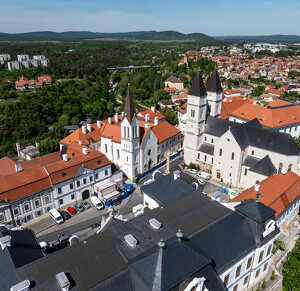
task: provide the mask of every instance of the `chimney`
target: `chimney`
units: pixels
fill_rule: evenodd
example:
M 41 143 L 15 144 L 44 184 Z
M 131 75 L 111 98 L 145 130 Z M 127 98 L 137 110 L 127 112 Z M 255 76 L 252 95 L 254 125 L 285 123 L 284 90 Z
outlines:
M 87 128 L 89 132 L 92 132 L 92 128 L 91 124 L 87 124 Z
M 61 289 L 61 290 L 66 291 L 68 291 L 70 287 L 71 284 L 66 275 L 64 272 L 59 272 L 61 273 L 56 274 L 55 278 L 56 278 L 58 284 Z
M 82 145 L 82 141 L 80 139 L 79 141 L 79 145 Z
M 15 165 L 15 169 L 17 173 L 21 172 L 22 171 L 22 167 L 20 163 L 16 163 Z
M 115 122 L 118 123 L 119 121 L 117 112 L 114 116 Z
M 112 120 L 111 117 L 108 117 L 108 123 L 111 124 L 112 124 Z
M 180 172 L 181 174 L 180 170 L 177 170 L 173 172 L 174 178 L 174 180 L 178 180 L 176 179 L 180 178 Z
M 87 148 L 83 148 L 82 151 L 85 156 L 86 154 L 87 156 L 88 152 Z
M 82 131 L 85 136 L 86 133 L 86 126 L 84 125 L 82 125 Z
M 158 125 L 158 117 L 156 116 L 154 120 L 154 125 Z
M 10 289 L 10 291 L 26 291 L 30 289 L 30 285 L 31 285 L 29 280 L 25 280 L 21 282 L 12 286 Z
M 122 117 L 124 117 L 124 112 L 121 112 Z
M 288 172 L 287 171 L 284 167 L 282 170 L 282 174 L 284 175 Z
M 101 126 L 101 121 L 99 119 L 97 122 L 97 126 L 100 130 Z
M 62 157 L 65 162 L 69 161 L 68 160 L 68 158 L 67 154 L 63 154 Z
M 7 247 L 11 247 L 11 236 L 8 235 L 0 238 L 0 243 L 2 251 Z
M 149 114 L 146 114 L 145 117 L 145 122 L 148 122 L 149 120 Z
M 18 141 L 16 144 L 18 155 L 20 158 L 20 144 Z
M 36 149 L 37 147 L 38 149 L 39 143 L 40 142 L 35 142 Z
M 148 123 L 146 123 L 145 126 L 145 128 L 150 128 L 150 124 Z
M 155 112 L 155 107 L 153 106 L 152 105 L 151 109 L 154 114 Z

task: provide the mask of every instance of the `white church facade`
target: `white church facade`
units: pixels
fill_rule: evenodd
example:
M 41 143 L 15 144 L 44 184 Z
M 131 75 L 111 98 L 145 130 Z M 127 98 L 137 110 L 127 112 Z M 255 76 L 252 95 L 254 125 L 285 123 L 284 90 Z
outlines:
M 207 92 L 203 82 L 200 73 L 198 73 L 193 84 L 188 97 L 187 110 L 187 118 L 184 151 L 184 158 L 187 164 L 191 162 L 196 163 L 204 170 L 211 170 L 213 177 L 221 181 L 230 185 L 245 188 L 251 187 L 256 182 L 283 171 L 293 171 L 299 175 L 299 157 L 300 151 L 291 135 L 266 128 L 263 128 L 258 119 L 254 119 L 243 124 L 219 118 L 221 110 L 222 95 L 219 88 L 221 87 L 216 69 L 210 79 L 207 85 Z
M 137 115 L 129 87 L 128 89 L 124 110 L 120 115 L 117 114 L 113 117 L 109 117 L 107 120 L 99 121 L 93 124 L 88 124 L 77 130 L 59 142 L 61 147 L 68 147 L 73 141 L 85 145 L 100 151 L 105 154 L 107 158 L 119 166 L 129 179 L 131 179 L 149 169 L 166 158 L 168 149 L 173 153 L 181 148 L 181 131 L 167 122 L 165 117 L 153 108 L 140 112 Z

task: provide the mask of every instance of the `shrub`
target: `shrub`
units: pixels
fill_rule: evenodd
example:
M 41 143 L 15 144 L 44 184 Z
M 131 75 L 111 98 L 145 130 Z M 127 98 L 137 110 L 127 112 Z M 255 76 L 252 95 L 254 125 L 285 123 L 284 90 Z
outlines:
M 200 167 L 198 165 L 191 162 L 188 166 L 190 169 L 194 169 L 198 171 L 200 170 Z
M 275 269 L 273 269 L 271 277 L 271 280 L 274 280 L 275 276 Z
M 262 288 L 265 288 L 266 286 L 266 282 L 265 277 L 262 284 Z
M 261 283 L 259 283 L 257 288 L 256 291 L 260 291 L 261 287 Z

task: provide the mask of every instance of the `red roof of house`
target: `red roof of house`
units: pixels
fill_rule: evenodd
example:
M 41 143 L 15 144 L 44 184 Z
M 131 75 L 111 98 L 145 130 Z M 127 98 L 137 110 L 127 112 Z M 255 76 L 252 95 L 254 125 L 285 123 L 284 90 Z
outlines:
M 49 188 L 52 186 L 48 175 L 46 171 L 41 165 L 26 169 L 18 173 L 11 174 L 11 175 L 0 178 L 0 199 L 5 200 L 14 201 L 38 192 Z
M 153 132 L 158 140 L 158 144 L 163 142 L 172 137 L 180 133 L 181 133 L 181 131 L 166 121 L 160 123 L 159 124 L 154 126 L 151 128 Z
M 3 177 L 12 174 L 16 173 L 15 164 L 15 162 L 11 160 L 11 159 L 7 157 L 4 157 L 0 159 L 0 177 Z
M 158 117 L 158 121 L 159 120 L 165 119 L 165 116 L 163 115 L 158 111 L 153 112 L 151 109 L 147 109 L 147 110 L 142 111 L 138 113 L 138 116 L 143 116 L 141 117 L 145 118 L 146 114 L 149 114 L 149 121 L 155 122 L 154 121 L 155 117 Z
M 259 201 L 275 210 L 276 211 L 275 218 L 276 218 L 284 212 L 300 195 L 300 177 L 293 172 L 289 172 L 284 175 L 280 174 L 269 177 L 259 183 L 260 187 L 259 192 L 263 195 L 259 199 Z M 249 188 L 233 199 L 231 200 L 232 202 L 243 201 L 249 199 L 255 199 L 257 192 L 255 192 L 254 187 Z
M 244 97 L 244 98 L 240 96 L 235 96 L 237 97 L 232 97 L 224 98 L 221 107 L 221 111 L 220 118 L 223 119 L 229 119 L 230 115 L 238 108 L 247 103 L 250 104 L 252 104 L 254 100 L 249 98 Z
M 30 160 L 22 162 L 21 164 L 24 170 L 25 169 L 26 169 L 34 167 L 40 165 L 44 166 L 45 165 L 52 163 L 54 163 L 61 160 L 61 152 L 59 151 L 50 154 L 35 158 L 35 159 Z
M 268 89 L 265 91 L 271 94 L 278 95 L 280 96 L 285 94 L 282 92 L 282 91 L 274 89 Z

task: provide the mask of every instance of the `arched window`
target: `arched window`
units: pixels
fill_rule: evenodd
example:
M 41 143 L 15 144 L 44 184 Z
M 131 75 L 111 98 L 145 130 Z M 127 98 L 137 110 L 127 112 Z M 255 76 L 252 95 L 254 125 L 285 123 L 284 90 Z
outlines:
M 281 163 L 280 162 L 278 170 L 278 174 L 280 174 L 282 171 L 283 164 Z
M 292 165 L 291 163 L 288 167 L 288 171 L 289 173 L 292 169 Z
M 129 138 L 129 127 L 127 127 L 127 138 Z

